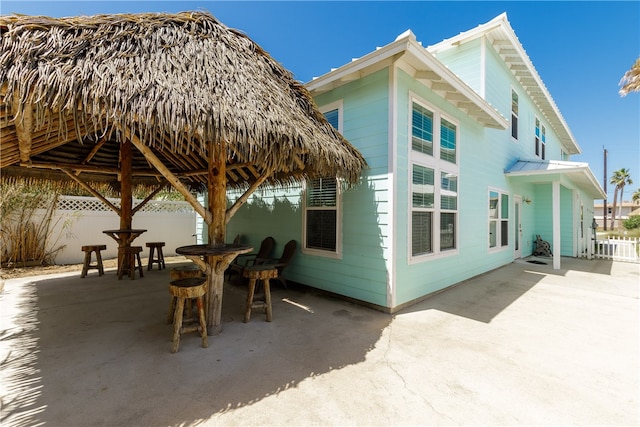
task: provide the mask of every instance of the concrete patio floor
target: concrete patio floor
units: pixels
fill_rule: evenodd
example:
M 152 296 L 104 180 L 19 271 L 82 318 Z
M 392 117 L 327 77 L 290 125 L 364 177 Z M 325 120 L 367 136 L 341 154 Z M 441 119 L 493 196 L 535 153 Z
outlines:
M 274 321 L 268 324 L 257 310 L 248 324 L 242 322 L 245 287 L 229 284 L 225 286 L 222 335 L 209 338 L 209 348 L 203 349 L 195 332 L 184 336 L 177 354 L 169 353 L 172 327 L 165 323 L 169 301 L 168 270 L 146 272 L 143 279 L 117 281 L 113 269 L 100 278 L 94 271 L 84 280 L 76 273 L 8 280 L 0 297 L 0 426 L 72 426 L 431 425 L 640 425 L 639 264 L 562 259 L 563 270 L 552 270 L 550 265 L 533 265 L 522 260 L 460 284 L 391 316 L 301 287 L 273 289 Z

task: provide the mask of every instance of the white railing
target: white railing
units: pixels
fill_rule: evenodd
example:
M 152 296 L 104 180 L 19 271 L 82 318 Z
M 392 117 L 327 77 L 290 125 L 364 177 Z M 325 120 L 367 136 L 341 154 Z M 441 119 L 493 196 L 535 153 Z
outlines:
M 596 238 L 593 257 L 600 259 L 609 259 L 617 261 L 636 262 L 640 262 L 640 258 L 638 254 L 638 250 L 639 240 L 635 238 L 613 237 L 603 239 L 597 239 Z

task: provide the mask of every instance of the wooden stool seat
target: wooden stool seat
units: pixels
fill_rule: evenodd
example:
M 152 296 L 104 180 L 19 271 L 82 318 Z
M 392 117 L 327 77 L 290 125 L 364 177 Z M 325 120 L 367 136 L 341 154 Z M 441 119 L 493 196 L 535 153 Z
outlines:
M 203 298 L 206 294 L 207 288 L 206 276 L 200 277 L 186 278 L 170 281 L 169 290 L 172 296 L 172 303 L 175 297 L 175 310 L 173 316 L 173 321 L 174 327 L 171 351 L 173 353 L 178 351 L 181 334 L 189 332 L 200 331 L 203 349 L 208 347 L 207 328 L 204 310 L 204 303 Z M 183 326 L 183 314 L 186 301 L 191 299 L 195 299 L 197 304 L 199 325 L 187 326 Z
M 186 278 L 194 278 L 201 277 L 203 274 L 202 270 L 195 264 L 190 265 L 175 267 L 170 270 L 170 277 L 171 281 Z
M 140 277 L 144 277 L 140 254 L 142 251 L 142 246 L 133 246 L 119 249 L 118 272 L 118 280 L 122 279 L 123 275 L 127 273 L 131 279 L 135 279 L 135 272 L 138 270 Z
M 147 242 L 146 247 L 150 248 L 148 263 L 148 270 L 150 271 L 154 263 L 158 263 L 159 270 L 165 269 L 165 262 L 163 254 L 163 250 L 162 247 L 165 246 L 165 242 Z M 154 250 L 156 253 L 156 257 L 154 257 Z
M 85 254 L 81 278 L 85 278 L 89 269 L 98 269 L 99 276 L 102 276 L 104 273 L 103 264 L 100 250 L 106 250 L 107 245 L 86 245 L 81 247 Z M 96 264 L 91 264 L 92 255 L 95 251 L 96 257 Z
M 245 310 L 244 323 L 247 323 L 250 319 L 252 308 L 264 308 L 266 315 L 266 321 L 271 322 L 272 320 L 272 310 L 269 279 L 278 278 L 278 271 L 275 267 L 267 265 L 258 265 L 243 269 L 243 276 L 250 279 L 249 282 L 249 286 Z M 259 300 L 254 301 L 255 290 L 257 279 L 262 281 L 264 296 L 264 301 Z
M 196 264 L 190 264 L 192 265 L 181 266 L 170 269 L 170 280 L 173 281 L 188 278 L 198 278 L 204 276 L 202 271 Z M 177 297 L 173 296 L 171 298 L 170 306 L 167 318 L 167 324 L 172 324 L 174 318 L 175 306 L 177 302 Z M 192 299 L 186 299 L 186 317 L 191 317 L 192 311 Z

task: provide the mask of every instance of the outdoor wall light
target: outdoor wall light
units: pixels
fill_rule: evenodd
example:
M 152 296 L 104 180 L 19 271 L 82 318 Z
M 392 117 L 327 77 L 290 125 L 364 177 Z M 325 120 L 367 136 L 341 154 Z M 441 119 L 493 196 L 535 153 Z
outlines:
M 530 205 L 532 201 L 530 198 L 526 197 L 523 200 L 523 202 L 527 204 L 528 205 Z

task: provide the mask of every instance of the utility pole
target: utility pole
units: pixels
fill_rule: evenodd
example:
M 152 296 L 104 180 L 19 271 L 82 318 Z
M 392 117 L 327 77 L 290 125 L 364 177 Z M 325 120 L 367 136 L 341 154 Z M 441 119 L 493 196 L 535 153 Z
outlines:
M 604 231 L 607 231 L 607 217 L 608 213 L 607 202 L 607 152 L 603 145 L 604 163 L 604 191 L 605 193 L 603 219 L 604 217 Z

